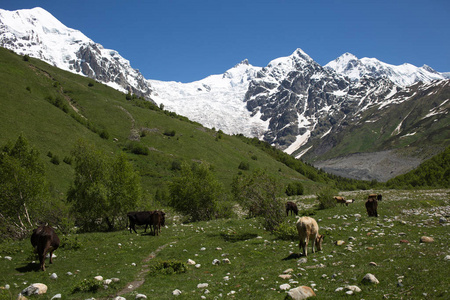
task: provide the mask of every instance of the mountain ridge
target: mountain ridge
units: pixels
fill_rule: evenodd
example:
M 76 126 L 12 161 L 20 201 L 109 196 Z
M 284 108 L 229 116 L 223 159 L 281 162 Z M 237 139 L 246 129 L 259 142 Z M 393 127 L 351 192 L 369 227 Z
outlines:
M 39 19 L 39 15 L 45 14 L 43 9 L 10 12 L 0 9 L 0 45 L 21 54 L 36 57 L 71 72 L 92 78 L 122 91 L 142 96 L 165 108 L 210 128 L 218 129 L 230 134 L 242 134 L 263 140 L 298 158 L 303 157 L 311 161 L 331 158 L 330 153 L 346 154 L 334 149 L 346 148 L 338 142 L 329 140 L 338 136 L 362 122 L 370 111 L 380 110 L 387 114 L 397 105 L 409 101 L 418 101 L 417 93 L 423 94 L 430 84 L 434 90 L 428 93 L 438 93 L 440 88 L 433 82 L 443 82 L 448 77 L 448 73 L 440 73 L 427 66 L 417 67 L 410 64 L 395 66 L 384 63 L 374 58 L 359 58 L 347 52 L 323 67 L 298 47 L 291 55 L 273 59 L 264 67 L 252 66 L 247 59 L 221 74 L 215 74 L 191 83 L 182 83 L 171 81 L 147 80 L 114 50 L 109 50 L 91 40 L 78 31 L 69 29 L 53 17 L 48 24 Z M 449 108 L 443 93 L 434 105 L 441 108 L 440 116 L 446 116 Z M 61 64 L 46 53 L 50 49 L 62 52 Z M 22 20 L 21 26 L 11 29 L 11 15 Z M 370 151 L 370 147 L 357 147 L 347 150 L 347 154 L 362 151 Z M 389 126 L 400 127 L 403 121 L 393 120 Z M 38 22 L 44 22 L 46 30 L 36 30 Z M 442 127 L 446 128 L 446 119 L 438 117 L 435 121 L 444 122 Z M 61 51 L 61 46 L 67 44 L 72 48 Z M 424 118 L 434 107 L 427 107 L 430 111 L 422 113 Z M 52 40 L 49 35 L 55 40 L 52 48 L 48 45 Z M 320 140 L 329 141 L 323 144 Z M 22 21 L 23 15 L 28 16 Z

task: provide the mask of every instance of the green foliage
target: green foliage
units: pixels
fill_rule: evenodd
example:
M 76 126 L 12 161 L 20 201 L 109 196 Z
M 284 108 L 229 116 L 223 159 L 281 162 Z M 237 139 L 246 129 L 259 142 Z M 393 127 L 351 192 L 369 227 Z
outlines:
M 71 292 L 72 294 L 77 293 L 95 293 L 102 288 L 103 288 L 103 282 L 95 279 L 83 279 L 83 280 L 76 282 L 72 287 Z
M 250 166 L 249 162 L 245 162 L 243 161 L 239 164 L 238 169 L 243 170 L 249 170 L 250 168 Z
M 60 246 L 59 248 L 67 250 L 78 250 L 82 248 L 84 246 L 83 245 L 80 240 L 79 240 L 77 235 L 76 235 L 66 234 L 68 235 L 63 235 L 60 239 Z
M 233 179 L 232 190 L 233 194 L 236 201 L 249 211 L 249 216 L 256 216 L 261 217 L 261 220 L 265 228 L 270 231 L 274 230 L 282 220 L 284 215 L 284 204 L 280 197 L 281 191 L 281 185 L 275 177 L 268 175 L 263 169 L 258 169 L 247 175 L 237 176 Z
M 161 274 L 168 275 L 184 273 L 188 270 L 188 266 L 184 263 L 180 261 L 174 260 L 169 260 L 165 261 L 159 261 L 150 266 L 151 271 L 150 272 L 150 276 L 154 276 L 156 274 Z
M 54 164 L 54 165 L 58 165 L 60 164 L 60 160 L 58 156 L 57 155 L 53 155 L 51 158 L 50 162 Z
M 319 209 L 327 209 L 332 208 L 336 206 L 336 201 L 333 197 L 336 195 L 336 191 L 334 189 L 328 188 L 326 188 L 322 190 L 317 194 L 317 198 L 319 202 Z
M 123 216 L 128 211 L 133 208 L 140 199 L 141 195 L 140 178 L 134 171 L 132 165 L 128 162 L 123 154 L 120 154 L 114 158 L 110 158 L 104 153 L 84 141 L 79 141 L 72 153 L 75 160 L 75 174 L 74 181 L 68 192 L 67 200 L 71 203 L 77 220 L 86 231 L 99 229 L 100 225 L 106 224 L 108 230 L 113 230 L 117 222 L 123 222 Z
M 298 241 L 299 237 L 298 238 L 298 233 L 296 228 L 296 224 L 294 223 L 289 219 L 279 224 L 273 232 L 274 235 L 279 239 L 283 240 Z
M 176 135 L 176 131 L 174 130 L 172 130 L 166 129 L 163 134 L 166 136 L 172 137 Z
M 14 144 L 10 143 L 4 146 L 0 153 L 0 211 L 3 218 L 11 220 L 16 224 L 16 229 L 20 231 L 25 231 L 39 216 L 39 206 L 41 202 L 44 202 L 47 196 L 47 183 L 45 177 L 45 170 L 43 164 L 40 159 L 38 151 L 30 145 L 27 139 L 21 134 Z
M 217 210 L 217 203 L 221 198 L 223 187 L 214 176 L 208 165 L 204 163 L 189 165 L 183 162 L 180 176 L 173 181 L 170 186 L 170 205 L 177 211 L 190 217 L 192 221 L 209 220 L 214 217 Z
M 128 151 L 134 154 L 139 155 L 145 155 L 145 156 L 149 155 L 150 151 L 148 148 L 141 144 L 137 142 L 129 141 L 131 142 L 128 142 L 125 148 Z
M 23 61 L 24 61 L 28 62 L 30 60 L 30 56 L 26 54 L 26 55 L 23 56 Z
M 404 188 L 450 188 L 450 146 L 445 151 L 424 162 L 415 169 L 405 174 L 396 177 L 386 182 L 386 186 L 389 188 L 397 188 L 395 189 Z
M 285 191 L 286 195 L 290 196 L 299 195 L 303 195 L 304 190 L 303 185 L 299 182 L 293 182 L 289 183 Z

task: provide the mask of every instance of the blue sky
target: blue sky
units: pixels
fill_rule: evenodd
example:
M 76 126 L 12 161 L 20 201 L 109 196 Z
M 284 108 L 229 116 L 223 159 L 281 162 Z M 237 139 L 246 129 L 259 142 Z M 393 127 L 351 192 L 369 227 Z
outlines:
M 358 57 L 374 57 L 386 63 L 397 65 L 408 63 L 418 66 L 425 64 L 440 72 L 450 72 L 450 1 L 446 0 L 376 0 L 347 0 L 270 0 L 249 1 L 221 0 L 120 0 L 60 1 L 0 0 L 0 9 L 14 10 L 39 6 L 47 10 L 68 27 L 78 29 L 91 39 L 107 48 L 116 50 L 148 79 L 189 82 L 201 79 L 209 75 L 222 73 L 246 58 L 254 66 L 265 66 L 273 59 L 291 54 L 298 48 L 302 49 L 322 66 L 348 51 Z

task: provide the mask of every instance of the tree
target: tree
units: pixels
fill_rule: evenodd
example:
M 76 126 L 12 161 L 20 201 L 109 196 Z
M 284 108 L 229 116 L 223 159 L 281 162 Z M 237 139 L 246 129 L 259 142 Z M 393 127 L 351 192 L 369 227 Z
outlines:
M 47 185 L 44 166 L 39 157 L 39 152 L 30 145 L 24 136 L 20 135 L 15 143 L 4 146 L 0 153 L 0 217 L 11 221 L 19 232 L 26 232 L 28 226 L 33 226 L 33 222 L 37 219 L 38 209 L 40 203 L 44 202 L 47 196 Z M 32 218 L 35 211 L 36 217 Z
M 113 230 L 118 220 L 123 220 L 127 210 L 135 206 L 141 197 L 140 178 L 133 170 L 131 165 L 122 154 L 114 159 L 84 141 L 79 141 L 72 153 L 75 161 L 75 170 L 74 181 L 69 189 L 67 199 L 73 205 L 72 208 L 76 215 L 77 222 L 87 231 L 99 229 L 102 224 L 106 223 L 108 230 Z
M 210 220 L 217 211 L 217 203 L 222 193 L 223 187 L 214 176 L 208 165 L 204 163 L 200 164 L 194 164 L 190 166 L 184 162 L 181 167 L 181 175 L 172 182 L 169 188 L 170 192 L 170 205 L 176 210 L 190 217 L 191 221 Z
M 267 230 L 272 231 L 282 222 L 284 215 L 284 206 L 281 199 L 279 197 L 282 193 L 282 187 L 278 181 L 274 177 L 267 174 L 264 170 L 259 169 L 252 172 L 251 174 L 242 176 L 236 176 L 233 181 L 232 190 L 236 201 L 249 211 L 249 216 L 257 216 L 261 218 L 263 224 Z

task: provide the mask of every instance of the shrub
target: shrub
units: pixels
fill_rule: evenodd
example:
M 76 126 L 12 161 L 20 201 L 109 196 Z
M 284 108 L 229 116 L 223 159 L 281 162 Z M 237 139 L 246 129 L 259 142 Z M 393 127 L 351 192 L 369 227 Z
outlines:
M 289 183 L 285 191 L 286 195 L 290 196 L 299 195 L 303 195 L 304 190 L 303 185 L 299 182 L 291 182 L 293 183 Z
M 173 160 L 175 161 L 172 161 L 171 170 L 176 171 L 177 171 L 181 170 L 182 166 L 181 162 L 177 160 Z
M 60 248 L 64 248 L 66 250 L 77 250 L 81 248 L 83 246 L 81 242 L 79 241 L 77 236 L 75 235 L 64 235 L 61 239 Z
M 80 281 L 76 283 L 75 283 L 71 290 L 72 294 L 79 292 L 85 293 L 89 292 L 94 293 L 98 291 L 99 289 L 103 287 L 103 282 L 95 279 L 84 279 Z
M 23 57 L 23 61 L 24 61 L 28 62 L 30 58 L 30 56 L 28 55 L 24 55 Z
M 317 196 L 319 203 L 319 209 L 326 209 L 331 208 L 336 206 L 336 202 L 333 197 L 336 193 L 337 194 L 335 190 L 330 188 L 326 188 L 317 194 Z
M 65 156 L 63 160 L 63 162 L 69 165 L 73 164 L 72 163 L 72 159 L 73 161 L 72 157 L 68 156 Z
M 94 85 L 94 83 L 93 82 L 89 82 L 88 85 L 89 87 L 93 87 Z
M 184 263 L 180 261 L 174 260 L 170 260 L 166 261 L 160 261 L 150 267 L 151 269 L 150 274 L 154 275 L 154 273 L 157 273 L 167 275 L 177 274 L 184 273 L 188 270 L 188 266 Z
M 102 130 L 99 134 L 99 136 L 103 139 L 108 140 L 109 138 L 109 134 L 106 130 Z
M 149 155 L 150 151 L 148 148 L 144 146 L 137 142 L 129 142 L 126 147 L 127 150 L 134 154 L 141 155 Z
M 241 162 L 238 167 L 238 169 L 243 170 L 249 170 L 250 168 L 250 164 L 247 162 Z
M 298 233 L 296 228 L 296 224 L 291 223 L 291 219 L 287 221 L 282 222 L 284 223 L 279 224 L 273 232 L 276 237 L 283 240 L 297 241 L 298 239 Z
M 172 137 L 176 135 L 176 131 L 174 130 L 165 130 L 163 134 L 167 136 L 172 136 Z
M 57 155 L 53 155 L 50 161 L 52 163 L 55 165 L 59 165 L 60 163 L 59 157 Z

